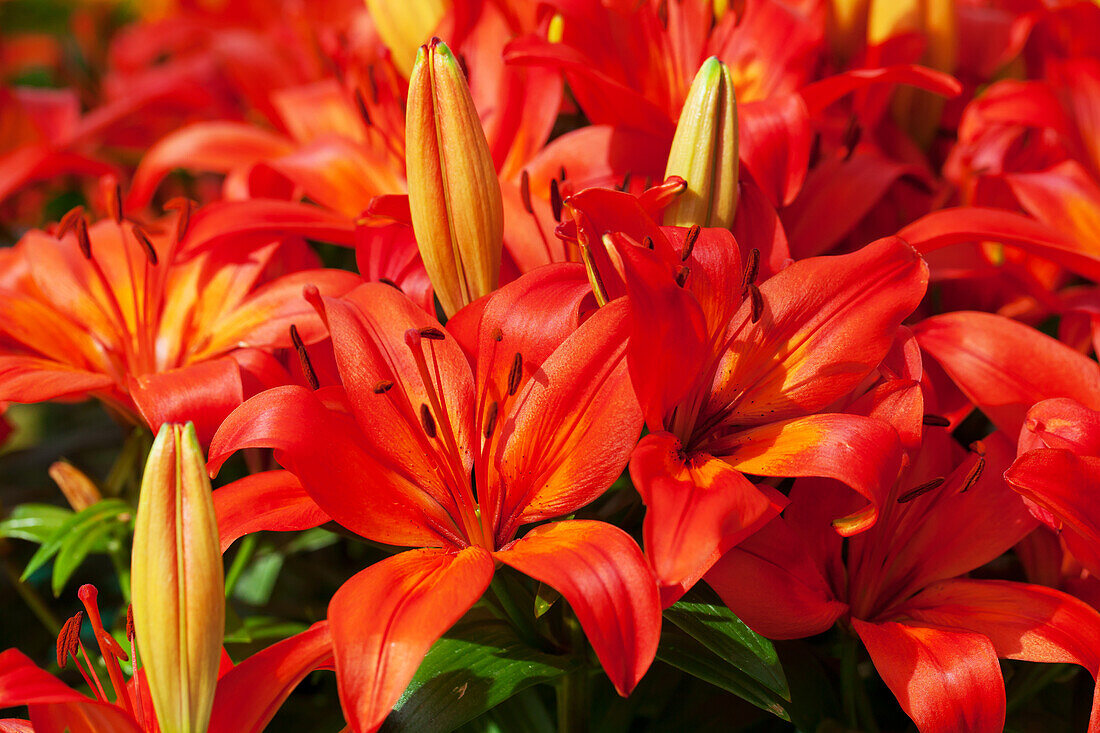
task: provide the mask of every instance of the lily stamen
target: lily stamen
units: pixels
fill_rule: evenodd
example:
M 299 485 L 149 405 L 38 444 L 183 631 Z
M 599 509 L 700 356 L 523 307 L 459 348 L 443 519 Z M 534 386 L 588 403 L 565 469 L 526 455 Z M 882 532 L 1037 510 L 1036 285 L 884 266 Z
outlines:
M 897 499 L 897 503 L 907 503 L 941 486 L 947 480 L 943 477 L 938 477 L 917 486 L 901 494 Z
M 518 389 L 522 375 L 523 359 L 520 353 L 516 351 L 513 361 L 511 369 L 509 373 L 507 387 L 507 392 L 509 396 L 514 396 Z
M 295 324 L 291 324 L 289 328 L 290 338 L 294 348 L 298 356 L 301 367 L 312 390 L 317 390 L 320 385 L 319 380 L 311 362 L 306 346 L 299 333 Z
M 685 237 L 684 245 L 681 254 L 681 262 L 686 262 L 690 257 L 693 251 L 694 246 L 700 235 L 701 228 L 698 224 L 694 224 L 689 229 Z

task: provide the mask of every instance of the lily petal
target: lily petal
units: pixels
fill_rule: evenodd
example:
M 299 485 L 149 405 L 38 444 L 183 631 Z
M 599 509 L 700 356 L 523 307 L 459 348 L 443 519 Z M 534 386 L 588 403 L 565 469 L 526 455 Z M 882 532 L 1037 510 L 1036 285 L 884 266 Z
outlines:
M 210 733 L 258 733 L 262 731 L 294 688 L 311 672 L 332 658 L 332 643 L 327 622 L 319 622 L 302 632 L 254 654 L 227 672 L 219 679 L 209 726 Z
M 372 731 L 379 727 L 410 681 L 431 645 L 473 605 L 488 586 L 494 571 L 492 557 L 483 548 L 472 546 L 458 552 L 431 550 L 413 550 L 388 558 L 369 567 L 345 582 L 332 598 L 328 610 L 341 704 L 352 729 L 361 733 Z
M 979 409 L 1009 435 L 1018 435 L 1029 407 L 1042 400 L 1057 397 L 1071 397 L 1092 408 L 1100 408 L 1100 369 L 1094 361 L 1032 328 L 999 315 L 977 312 L 955 312 L 928 318 L 912 328 L 922 349 L 942 365 L 954 382 Z
M 844 536 L 855 534 L 873 525 L 889 488 L 895 480 L 900 464 L 900 443 L 897 433 L 890 425 L 872 418 L 841 414 L 823 414 L 768 424 L 734 434 L 722 443 L 721 457 L 734 468 L 745 473 L 764 476 L 793 477 L 816 476 L 836 479 L 848 485 L 869 502 L 865 508 L 852 515 L 834 520 L 834 527 Z
M 987 637 L 979 633 L 890 622 L 874 623 L 852 618 L 852 625 L 864 643 L 876 668 L 903 708 L 923 733 L 947 733 L 964 730 L 976 733 L 998 733 L 1003 730 L 1006 712 L 1005 689 L 994 646 Z
M 212 492 L 222 554 L 240 537 L 259 531 L 298 531 L 320 526 L 331 519 L 311 498 L 294 475 L 287 471 L 268 471 L 247 476 Z
M 662 585 L 690 584 L 702 576 L 721 555 L 778 514 L 786 504 L 785 498 L 767 488 L 754 485 L 725 462 L 706 454 L 683 456 L 681 443 L 670 433 L 653 433 L 643 438 L 633 453 L 630 465 L 631 477 L 647 507 L 644 525 L 645 550 Z
M 660 635 L 661 613 L 656 581 L 638 546 L 625 532 L 604 522 L 573 520 L 538 527 L 506 548 L 493 554 L 496 559 L 558 590 L 570 604 L 605 670 L 619 694 L 627 697 L 654 660 Z

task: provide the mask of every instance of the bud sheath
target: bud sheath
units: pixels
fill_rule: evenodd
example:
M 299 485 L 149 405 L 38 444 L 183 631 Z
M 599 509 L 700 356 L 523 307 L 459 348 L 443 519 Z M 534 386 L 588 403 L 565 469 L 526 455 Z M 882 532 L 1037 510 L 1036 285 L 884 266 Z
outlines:
M 503 241 L 503 207 L 499 183 L 489 148 L 460 65 L 445 44 L 435 39 L 420 49 L 411 75 L 407 109 L 406 156 L 409 201 L 415 235 L 425 266 L 439 300 L 448 316 L 497 287 Z
M 193 425 L 166 424 L 162 426 L 153 445 L 143 477 L 135 527 L 132 572 L 133 610 L 136 636 L 161 732 L 166 733 L 205 732 L 211 711 L 220 660 L 225 612 L 223 571 L 210 483 Z
M 687 190 L 665 211 L 664 224 L 671 226 L 732 227 L 738 199 L 738 125 L 734 85 L 728 67 L 715 57 L 710 57 L 702 64 L 693 82 L 682 110 L 671 148 L 665 176 L 679 176 L 687 181 Z

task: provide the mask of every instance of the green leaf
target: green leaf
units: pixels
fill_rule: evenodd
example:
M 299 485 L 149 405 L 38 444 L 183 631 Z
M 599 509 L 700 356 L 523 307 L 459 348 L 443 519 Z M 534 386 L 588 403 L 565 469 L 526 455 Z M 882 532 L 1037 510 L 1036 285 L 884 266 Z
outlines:
M 790 694 L 784 673 L 773 645 L 768 640 L 752 631 L 723 604 L 705 589 L 697 589 L 663 612 L 665 621 L 658 658 L 673 666 L 742 697 L 752 703 L 786 719 L 784 702 L 789 702 Z
M 81 525 L 63 543 L 54 561 L 51 587 L 55 597 L 59 596 L 68 580 L 90 552 L 102 552 L 107 550 L 108 541 L 117 531 L 121 525 L 116 521 L 105 520 L 95 524 Z
M 536 618 L 541 618 L 561 596 L 560 592 L 549 586 L 540 582 L 534 601 L 534 614 Z
M 73 516 L 73 512 L 68 509 L 46 504 L 27 503 L 15 507 L 8 518 L 0 522 L 0 537 L 26 540 L 40 544 L 44 543 L 69 518 Z
M 65 543 L 72 540 L 74 534 L 85 533 L 103 521 L 117 519 L 123 516 L 132 516 L 133 510 L 127 503 L 119 499 L 105 499 L 84 510 L 65 519 L 46 540 L 31 558 L 20 579 L 25 580 L 59 551 Z
M 574 660 L 565 656 L 549 654 L 532 648 L 521 641 L 508 623 L 482 615 L 475 611 L 454 626 L 445 636 L 435 643 L 421 664 L 415 676 L 384 725 L 384 731 L 450 731 L 493 708 L 523 689 L 554 679 L 574 668 Z

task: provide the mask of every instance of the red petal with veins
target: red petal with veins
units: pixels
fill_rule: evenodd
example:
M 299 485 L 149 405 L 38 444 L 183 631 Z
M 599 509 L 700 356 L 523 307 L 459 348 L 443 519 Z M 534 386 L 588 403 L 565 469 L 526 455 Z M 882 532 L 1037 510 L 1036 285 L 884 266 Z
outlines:
M 918 626 L 892 622 L 872 623 L 852 618 L 852 625 L 864 643 L 876 668 L 903 708 L 923 733 L 952 733 L 965 730 L 975 733 L 1000 733 L 1004 727 L 1006 703 L 1004 685 L 994 646 L 987 637 L 981 634 L 952 629 Z
M 898 611 L 918 622 L 982 634 L 990 639 L 999 657 L 1043 663 L 1070 663 L 1082 665 L 1095 679 L 1100 671 L 1100 612 L 1078 599 L 1056 589 L 1010 581 L 958 578 L 933 584 L 905 603 Z
M 721 415 L 721 424 L 733 426 L 757 424 L 803 415 L 820 410 L 854 389 L 889 352 L 899 323 L 912 312 L 926 291 L 928 269 L 918 254 L 898 238 L 887 238 L 848 255 L 814 258 L 795 263 L 760 285 L 764 308 L 758 323 L 751 323 L 752 306 L 748 298 L 731 321 L 728 337 L 731 345 L 723 356 L 703 416 Z
M 357 574 L 343 584 L 329 603 L 328 616 L 334 651 L 340 701 L 351 728 L 362 733 L 377 730 L 412 678 L 431 645 L 457 621 L 480 597 L 489 584 L 494 570 L 492 556 L 481 547 L 472 546 L 460 551 L 411 550 L 378 562 Z
M 1009 435 L 1018 435 L 1027 411 L 1036 402 L 1053 397 L 1071 397 L 1088 406 L 1100 409 L 1100 369 L 1094 361 L 1032 328 L 999 315 L 977 312 L 956 312 L 928 318 L 912 328 L 924 352 L 940 363 L 954 382 L 979 409 Z
M 1095 575 L 1100 575 L 1100 457 L 1077 456 L 1066 449 L 1043 449 L 1031 450 L 1021 456 L 1005 474 L 1005 479 L 1013 489 L 1046 511 L 1036 515 L 1054 529 L 1059 530 L 1068 547 L 1077 559 Z
M 223 357 L 176 369 L 130 378 L 130 394 L 143 418 L 154 432 L 165 422 L 179 423 L 194 422 L 200 444 L 207 445 L 227 415 L 244 401 L 240 367 L 233 358 Z
M 311 498 L 294 475 L 287 471 L 268 471 L 250 475 L 219 488 L 212 493 L 222 553 L 238 538 L 259 531 L 298 531 L 320 526 L 331 519 Z
M 735 434 L 722 442 L 720 456 L 738 471 L 761 476 L 834 478 L 848 485 L 868 501 L 867 506 L 854 514 L 833 520 L 837 531 L 846 537 L 864 530 L 877 520 L 879 509 L 896 477 L 900 462 L 900 445 L 897 433 L 890 425 L 872 418 L 842 414 L 821 414 L 758 426 Z
M 332 643 L 327 622 L 319 622 L 302 632 L 257 652 L 228 671 L 218 680 L 209 727 L 209 733 L 260 733 L 295 687 L 311 672 L 330 661 L 332 656 Z
M 369 539 L 399 546 L 446 546 L 453 541 L 454 527 L 449 514 L 419 486 L 400 476 L 370 456 L 363 445 L 364 438 L 351 417 L 327 409 L 313 392 L 298 385 L 269 390 L 248 400 L 226 419 L 211 443 L 208 466 L 214 474 L 233 451 L 251 447 L 274 448 L 277 461 L 296 476 L 319 506 L 337 522 Z
M 236 247 L 265 244 L 281 237 L 295 235 L 346 246 L 354 245 L 355 222 L 345 216 L 309 204 L 267 199 L 253 199 L 242 201 L 217 201 L 200 208 L 192 218 L 184 246 L 190 251 L 197 251 L 222 245 Z
M 637 545 L 625 532 L 604 522 L 573 520 L 538 527 L 503 550 L 493 553 L 496 559 L 558 590 L 570 604 L 606 672 L 620 695 L 628 696 L 646 672 L 655 656 L 660 634 L 661 612 L 655 578 Z
M 643 438 L 634 451 L 630 465 L 631 477 L 647 507 L 644 525 L 645 550 L 662 585 L 690 584 L 702 576 L 721 555 L 778 514 L 786 504 L 785 498 L 766 487 L 755 486 L 725 462 L 706 454 L 684 455 L 679 441 L 669 433 L 654 433 Z

